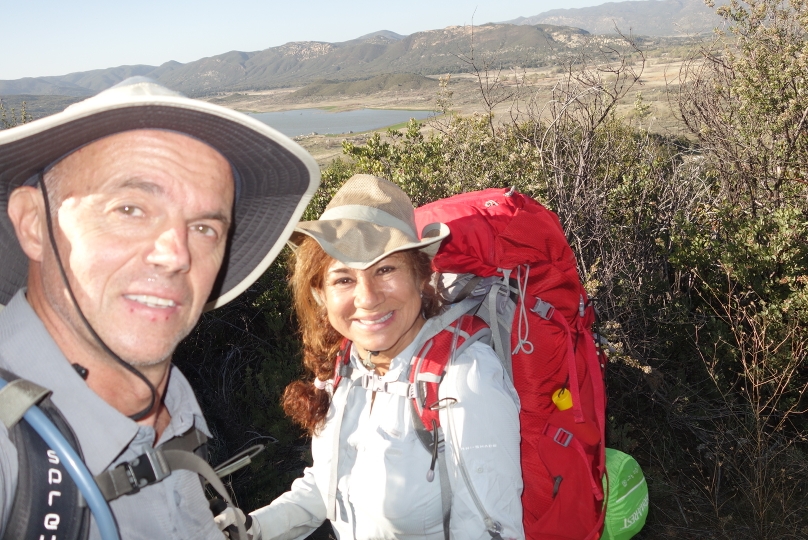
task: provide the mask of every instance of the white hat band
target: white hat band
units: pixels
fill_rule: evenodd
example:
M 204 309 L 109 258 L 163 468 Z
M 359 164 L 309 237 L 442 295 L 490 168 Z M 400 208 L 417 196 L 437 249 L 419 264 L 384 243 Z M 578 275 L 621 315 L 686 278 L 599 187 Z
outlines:
M 398 229 L 408 234 L 414 239 L 418 239 L 418 235 L 410 224 L 403 221 L 384 211 L 363 205 L 340 205 L 327 210 L 320 216 L 319 221 L 345 219 L 365 221 L 379 225 Z

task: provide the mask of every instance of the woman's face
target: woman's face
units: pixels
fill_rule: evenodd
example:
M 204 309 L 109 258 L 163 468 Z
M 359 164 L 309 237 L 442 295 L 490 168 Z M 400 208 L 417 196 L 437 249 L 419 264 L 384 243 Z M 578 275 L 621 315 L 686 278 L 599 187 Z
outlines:
M 369 350 L 379 354 L 373 356 L 374 362 L 392 359 L 412 342 L 424 324 L 421 314 L 421 292 L 423 284 L 419 283 L 408 256 L 396 252 L 366 270 L 352 269 L 335 260 L 326 268 L 322 293 L 329 320 L 334 329 L 358 346 L 364 358 Z

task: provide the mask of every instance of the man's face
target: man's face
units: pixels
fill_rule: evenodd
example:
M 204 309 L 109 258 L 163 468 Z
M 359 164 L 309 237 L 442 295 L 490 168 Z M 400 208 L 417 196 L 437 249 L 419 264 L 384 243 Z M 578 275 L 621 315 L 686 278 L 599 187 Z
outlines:
M 95 142 L 64 158 L 46 176 L 55 215 L 54 229 L 57 245 L 71 286 L 81 310 L 103 341 L 125 361 L 138 365 L 154 364 L 169 358 L 179 341 L 189 333 L 201 314 L 223 260 L 233 204 L 233 179 L 230 165 L 223 156 L 206 144 L 181 134 L 155 130 L 138 130 L 113 135 Z M 48 302 L 74 333 L 90 347 L 98 347 L 76 315 L 50 250 L 46 250 L 42 264 L 42 286 Z

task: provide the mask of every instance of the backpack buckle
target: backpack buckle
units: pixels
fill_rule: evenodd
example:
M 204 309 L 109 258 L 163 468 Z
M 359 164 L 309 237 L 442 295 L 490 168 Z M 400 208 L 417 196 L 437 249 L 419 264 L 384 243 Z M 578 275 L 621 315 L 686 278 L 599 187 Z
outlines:
M 130 461 L 120 465 L 125 472 L 133 493 L 148 485 L 159 482 L 171 474 L 171 470 L 161 451 L 149 447 L 144 453 Z
M 361 383 L 363 388 L 375 392 L 388 393 L 388 383 L 381 378 L 378 374 L 373 373 L 363 374 Z
M 546 320 L 550 320 L 554 314 L 555 308 L 552 304 L 544 301 L 540 298 L 536 297 L 536 302 L 533 308 L 530 310 L 542 318 Z
M 555 435 L 554 435 L 552 440 L 563 447 L 568 447 L 571 442 L 573 438 L 573 434 L 570 432 L 562 428 L 558 428 Z

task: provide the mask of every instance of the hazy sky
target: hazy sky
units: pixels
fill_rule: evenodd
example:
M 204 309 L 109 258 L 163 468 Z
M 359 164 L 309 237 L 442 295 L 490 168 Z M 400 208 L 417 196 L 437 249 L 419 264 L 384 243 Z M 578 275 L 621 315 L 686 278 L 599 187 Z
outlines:
M 0 33 L 0 80 L 36 76 L 57 75 L 130 64 L 159 65 L 170 60 L 187 62 L 233 50 L 256 51 L 294 41 L 311 40 L 333 42 L 346 41 L 377 30 L 390 30 L 404 35 L 448 26 L 509 20 L 521 16 L 531 16 L 555 8 L 581 7 L 601 4 L 604 0 L 349 0 L 31 0 L 13 2 L 2 0 L 0 4 L 3 23 Z

